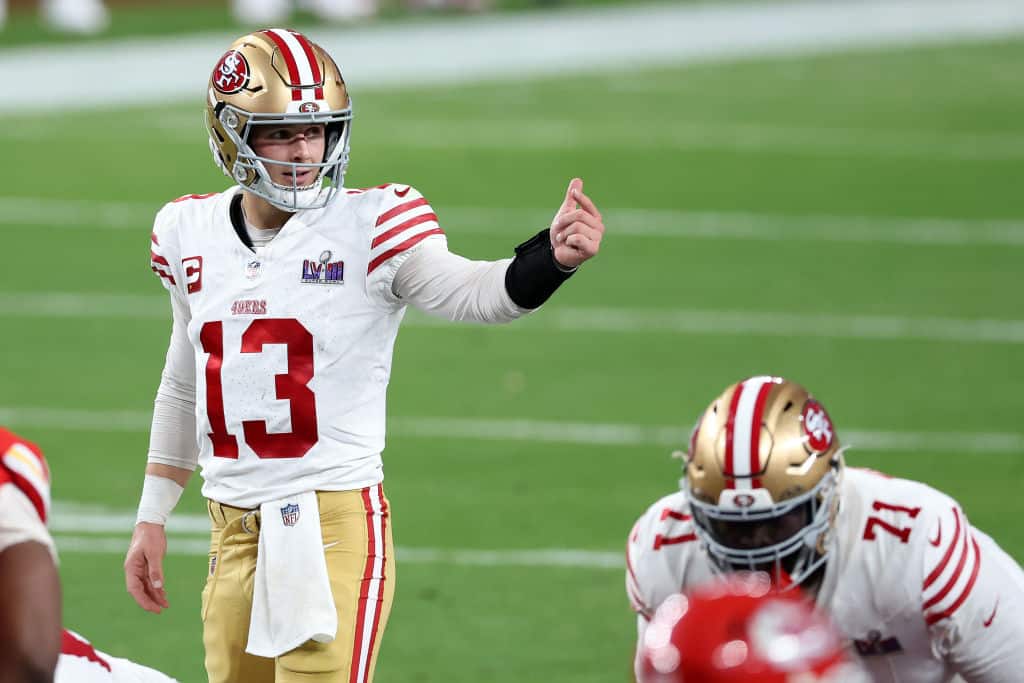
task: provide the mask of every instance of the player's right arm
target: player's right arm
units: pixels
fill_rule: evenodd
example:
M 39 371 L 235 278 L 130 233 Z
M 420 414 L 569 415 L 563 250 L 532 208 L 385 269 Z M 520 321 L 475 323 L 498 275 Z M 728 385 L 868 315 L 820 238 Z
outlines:
M 190 313 L 178 249 L 175 220 L 176 212 L 172 203 L 157 215 L 151 240 L 151 266 L 170 295 L 172 314 L 172 329 L 163 372 L 155 401 L 145 476 L 135 530 L 124 562 L 126 589 L 143 609 L 157 613 L 168 607 L 162 565 L 167 545 L 164 526 L 197 464 L 198 452 L 195 435 L 195 375 L 194 354 L 187 335 Z

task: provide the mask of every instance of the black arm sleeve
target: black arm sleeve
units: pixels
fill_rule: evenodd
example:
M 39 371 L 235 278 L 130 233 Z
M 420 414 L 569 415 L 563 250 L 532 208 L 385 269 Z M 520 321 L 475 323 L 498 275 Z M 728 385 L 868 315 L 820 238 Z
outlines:
M 565 270 L 556 262 L 550 242 L 550 231 L 546 228 L 533 237 L 515 248 L 515 257 L 507 269 L 505 277 L 505 288 L 513 302 L 522 308 L 534 309 L 542 305 L 577 269 Z

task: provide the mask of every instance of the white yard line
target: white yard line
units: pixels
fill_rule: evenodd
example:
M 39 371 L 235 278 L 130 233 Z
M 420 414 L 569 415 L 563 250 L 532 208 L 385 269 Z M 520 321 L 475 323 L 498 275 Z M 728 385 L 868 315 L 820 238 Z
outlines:
M 606 221 L 617 237 L 853 243 L 867 243 L 948 246 L 1024 246 L 1024 220 L 999 220 L 916 217 L 766 214 L 638 208 L 610 208 L 603 211 Z M 121 202 L 0 196 L 0 225 L 35 230 L 40 228 L 133 230 L 143 235 L 151 229 L 153 218 L 160 207 L 158 203 Z M 549 222 L 553 211 L 549 208 L 517 208 L 436 206 L 441 222 L 453 233 L 488 234 L 517 236 L 523 232 L 522 226 Z
M 395 551 L 397 561 L 402 563 L 497 567 L 554 567 L 584 569 L 603 569 L 620 570 L 624 568 L 624 557 L 622 553 L 574 549 L 473 550 L 465 549 L 414 548 L 398 546 Z M 54 533 L 59 553 L 109 554 L 122 555 L 127 551 L 129 527 L 123 538 L 114 538 Z M 209 541 L 196 538 L 181 538 L 171 534 L 168 543 L 168 555 L 205 556 L 209 550 Z M 206 531 L 210 523 L 206 520 Z
M 819 53 L 855 48 L 993 38 L 1024 32 L 1024 3 L 1014 0 L 833 0 L 826 2 L 804 0 L 796 2 L 759 2 L 740 4 L 634 5 L 486 16 L 313 31 L 313 37 L 335 56 L 352 88 L 417 86 L 574 73 L 619 71 L 647 65 L 691 63 L 765 55 Z M 65 108 L 110 108 L 127 104 L 200 100 L 212 64 L 236 35 L 208 34 L 118 40 L 93 44 L 35 46 L 0 51 L 0 112 L 35 112 Z M 61 83 L 59 88 L 40 88 L 39 83 Z
M 629 424 L 562 422 L 508 418 L 498 419 L 427 417 L 391 417 L 388 421 L 388 434 L 394 437 L 540 442 L 603 446 L 640 446 L 681 447 L 689 436 L 685 427 Z M 1024 434 L 1001 432 L 894 431 L 851 428 L 843 431 L 843 441 L 854 448 L 898 452 L 976 452 L 1024 454 Z M 0 423 L 24 428 L 114 432 L 139 432 L 149 430 L 151 417 L 150 411 L 123 411 L 79 410 L 0 406 Z
M 537 330 L 630 334 L 731 335 L 900 341 L 906 340 L 984 344 L 1024 344 L 1024 320 L 970 319 L 889 315 L 861 315 L 703 310 L 614 308 L 556 308 L 507 326 L 510 331 Z M 28 292 L 13 294 L 0 294 L 0 318 L 117 318 L 169 320 L 169 305 L 164 296 L 57 292 Z M 405 319 L 404 326 L 456 330 L 458 325 L 411 310 Z
M 529 119 L 471 118 L 461 115 L 443 119 L 374 119 L 373 125 L 387 130 L 387 135 L 374 138 L 373 148 L 424 149 L 445 151 L 458 149 L 515 150 L 591 150 L 596 144 L 603 150 L 691 151 L 711 150 L 774 154 L 781 152 L 836 157 L 918 159 L 942 161 L 1010 161 L 1024 159 L 1024 135 L 983 131 L 829 127 L 791 125 L 745 120 L 679 120 L 649 122 L 575 119 Z M 205 138 L 205 133 L 194 112 L 165 114 L 151 122 L 164 138 L 185 144 Z M 0 129 L 0 140 L 48 140 L 54 136 L 53 125 L 42 121 Z
M 820 156 L 972 161 L 1010 161 L 1024 158 L 1024 136 L 1009 134 L 966 133 L 958 131 L 933 131 L 835 128 L 816 128 L 812 126 L 784 126 L 768 123 L 729 121 L 675 121 L 639 126 L 635 122 L 611 123 L 601 121 L 541 120 L 420 120 L 402 122 L 389 128 L 388 137 L 374 142 L 376 146 L 446 150 L 457 149 L 526 149 L 555 150 L 592 149 L 596 143 L 604 150 L 651 150 L 660 151 L 719 150 L 760 153 L 792 152 Z M 200 139 L 202 133 L 192 126 L 175 135 L 186 141 Z

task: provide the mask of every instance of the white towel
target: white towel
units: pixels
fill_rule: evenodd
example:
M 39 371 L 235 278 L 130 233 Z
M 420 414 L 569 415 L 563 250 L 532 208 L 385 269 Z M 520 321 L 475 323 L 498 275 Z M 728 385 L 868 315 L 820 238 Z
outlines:
M 323 643 L 332 642 L 337 634 L 338 620 L 328 575 L 323 545 L 316 492 L 305 493 L 265 503 L 260 506 L 261 519 L 250 628 L 246 650 L 250 654 L 271 658 L 282 655 L 311 639 Z

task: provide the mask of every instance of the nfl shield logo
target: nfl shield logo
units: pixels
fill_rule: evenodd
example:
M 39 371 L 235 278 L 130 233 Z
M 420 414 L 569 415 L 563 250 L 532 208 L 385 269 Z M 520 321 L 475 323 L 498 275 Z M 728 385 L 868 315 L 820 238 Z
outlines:
M 280 509 L 284 525 L 290 527 L 295 525 L 299 521 L 300 510 L 298 504 L 289 504 Z

